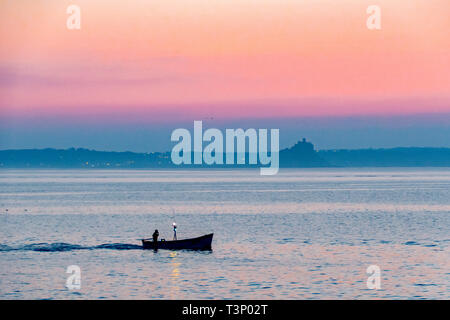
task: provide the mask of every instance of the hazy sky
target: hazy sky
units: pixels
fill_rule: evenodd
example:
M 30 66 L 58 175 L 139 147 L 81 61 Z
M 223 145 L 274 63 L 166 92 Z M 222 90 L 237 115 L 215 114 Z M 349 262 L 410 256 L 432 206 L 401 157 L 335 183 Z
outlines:
M 191 128 L 193 120 L 205 120 L 205 126 L 234 128 L 241 126 L 280 128 L 281 145 L 288 145 L 304 135 L 320 148 L 403 146 L 450 146 L 450 0 L 194 0 L 70 0 L 0 0 L 0 148 L 85 147 L 107 150 L 153 151 L 171 148 L 170 131 L 181 126 Z M 381 31 L 366 28 L 367 6 L 377 3 L 381 9 Z M 66 7 L 76 3 L 81 9 L 81 30 L 68 30 Z

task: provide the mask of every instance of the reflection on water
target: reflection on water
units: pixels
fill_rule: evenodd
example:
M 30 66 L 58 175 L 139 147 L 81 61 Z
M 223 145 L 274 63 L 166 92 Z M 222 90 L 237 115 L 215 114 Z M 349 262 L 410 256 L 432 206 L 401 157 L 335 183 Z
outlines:
M 431 298 L 450 299 L 450 267 L 450 171 L 446 169 L 409 169 L 320 170 L 282 170 L 278 176 L 265 178 L 256 170 L 186 172 L 154 171 L 48 170 L 0 171 L 0 299 L 146 299 L 233 299 L 406 298 L 412 299 Z M 215 232 L 212 252 L 142 250 L 138 239 L 150 237 L 155 228 L 159 229 L 161 238 L 172 238 L 172 221 L 177 221 L 179 239 Z M 76 292 L 65 289 L 67 265 L 80 265 L 82 277 L 82 289 Z M 367 277 L 366 270 L 369 265 L 378 265 L 381 269 L 381 290 L 369 290 L 366 286 Z
M 178 253 L 176 252 L 171 252 L 170 251 L 169 256 L 171 258 L 170 262 L 171 268 L 172 269 L 170 277 L 171 287 L 171 291 L 170 298 L 172 299 L 176 299 L 179 295 L 179 284 L 180 270 L 179 268 L 181 264 L 180 262 L 177 262 L 177 257 Z

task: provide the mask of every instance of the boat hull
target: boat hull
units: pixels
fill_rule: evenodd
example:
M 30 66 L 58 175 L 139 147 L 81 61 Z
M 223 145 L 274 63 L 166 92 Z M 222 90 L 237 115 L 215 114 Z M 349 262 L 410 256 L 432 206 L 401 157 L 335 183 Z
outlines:
M 180 250 L 212 250 L 211 244 L 213 237 L 213 233 L 195 238 L 179 240 L 167 241 L 157 241 L 156 245 L 155 247 L 155 242 L 149 239 L 142 239 L 143 249 L 151 249 L 155 250 L 157 249 Z

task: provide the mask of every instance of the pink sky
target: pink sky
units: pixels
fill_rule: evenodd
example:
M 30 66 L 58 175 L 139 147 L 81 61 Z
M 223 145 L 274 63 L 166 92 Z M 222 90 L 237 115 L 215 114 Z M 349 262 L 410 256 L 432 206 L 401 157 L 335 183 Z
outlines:
M 188 117 L 210 117 L 226 118 L 326 116 L 377 114 L 404 114 L 450 112 L 450 1 L 446 0 L 258 0 L 172 0 L 156 1 L 134 0 L 25 0 L 0 2 L 0 105 L 2 117 L 36 117 L 54 115 L 65 117 L 110 116 L 168 120 L 176 114 Z M 373 31 L 366 29 L 366 7 L 378 3 L 382 10 L 382 29 Z M 81 6 L 81 30 L 67 30 L 66 25 L 66 7 L 72 3 Z

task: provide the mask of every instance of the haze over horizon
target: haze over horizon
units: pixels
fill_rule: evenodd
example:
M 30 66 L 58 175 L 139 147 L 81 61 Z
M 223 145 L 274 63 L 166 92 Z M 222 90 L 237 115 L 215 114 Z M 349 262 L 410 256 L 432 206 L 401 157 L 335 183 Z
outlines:
M 227 128 L 280 128 L 280 148 L 290 147 L 303 138 L 313 143 L 317 150 L 332 149 L 355 149 L 378 148 L 411 147 L 450 147 L 450 116 L 447 114 L 419 115 L 387 117 L 359 117 L 284 119 L 245 119 L 229 121 L 221 121 L 214 119 L 203 119 L 204 130 L 214 127 L 223 130 Z M 26 130 L 26 122 L 18 123 L 5 123 L 0 120 L 0 150 L 11 149 L 35 149 L 48 148 L 65 149 L 74 147 L 92 149 L 102 151 L 162 152 L 170 151 L 175 143 L 170 141 L 171 130 L 181 127 L 193 131 L 193 121 L 181 121 L 173 124 L 143 123 L 118 123 L 113 126 L 86 122 L 63 122 L 48 128 L 45 121 L 41 119 L 40 124 L 35 124 L 30 128 Z

